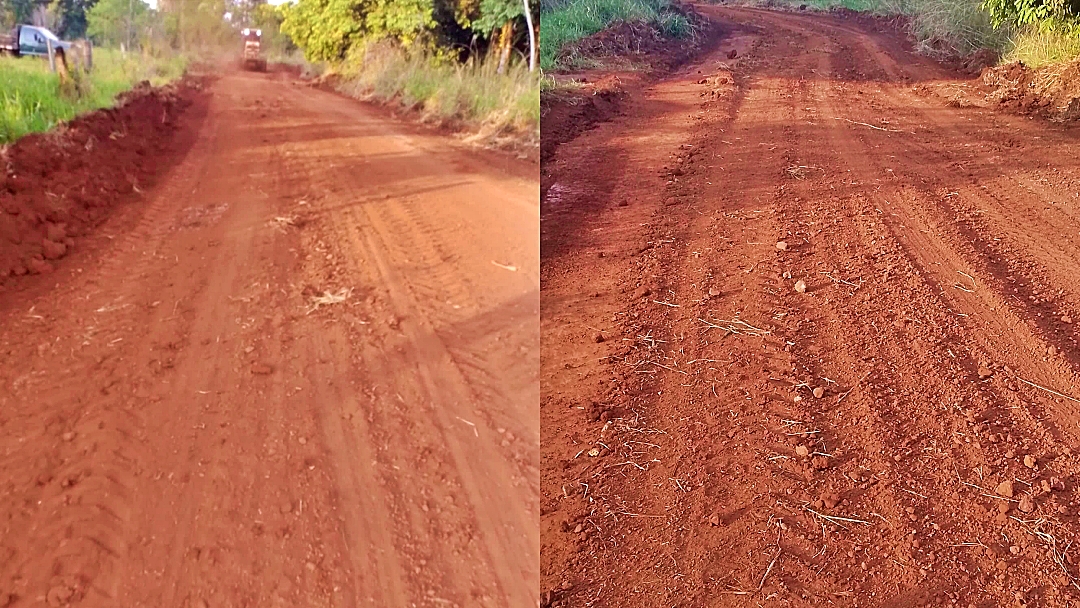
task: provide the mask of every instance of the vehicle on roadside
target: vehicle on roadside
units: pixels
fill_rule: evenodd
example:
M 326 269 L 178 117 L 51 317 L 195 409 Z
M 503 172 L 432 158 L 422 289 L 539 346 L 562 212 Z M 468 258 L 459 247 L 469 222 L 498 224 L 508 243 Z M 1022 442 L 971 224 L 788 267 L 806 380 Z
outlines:
M 0 54 L 6 54 L 18 57 L 24 56 L 49 57 L 49 49 L 50 43 L 58 57 L 64 58 L 72 42 L 60 40 L 53 32 L 43 27 L 27 25 L 17 25 L 6 34 L 0 33 Z
M 266 71 L 267 63 L 266 58 L 262 55 L 261 42 L 261 29 L 244 28 L 241 32 L 243 43 L 243 59 L 242 63 L 243 69 L 263 72 Z

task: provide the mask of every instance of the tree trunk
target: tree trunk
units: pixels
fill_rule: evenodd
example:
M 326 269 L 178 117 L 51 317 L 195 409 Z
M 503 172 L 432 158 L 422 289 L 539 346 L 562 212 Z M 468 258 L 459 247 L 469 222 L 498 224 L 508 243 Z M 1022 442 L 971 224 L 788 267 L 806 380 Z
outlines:
M 523 0 L 524 4 L 526 22 L 529 32 L 529 71 L 531 72 L 535 71 L 537 58 L 536 51 L 536 34 L 534 30 L 531 12 L 529 4 L 529 0 Z
M 504 74 L 509 62 L 510 54 L 512 49 L 514 29 L 514 21 L 510 20 L 505 23 L 500 34 L 500 54 L 497 72 L 499 74 Z

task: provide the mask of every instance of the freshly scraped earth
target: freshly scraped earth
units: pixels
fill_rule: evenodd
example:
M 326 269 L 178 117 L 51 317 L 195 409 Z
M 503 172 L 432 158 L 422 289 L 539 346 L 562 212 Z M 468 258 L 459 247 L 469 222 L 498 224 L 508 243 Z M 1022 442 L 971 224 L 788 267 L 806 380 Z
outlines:
M 914 53 L 904 37 L 848 18 L 719 6 L 699 7 L 727 32 L 708 53 L 623 103 L 623 114 L 560 146 L 546 165 L 541 214 L 541 603 L 542 607 L 854 606 L 1075 606 L 1080 600 L 1080 343 L 1080 134 L 1070 126 L 950 101 L 980 84 Z
M 180 119 L 197 120 L 206 112 L 205 78 L 187 78 L 163 88 L 151 88 L 147 82 L 122 95 L 116 107 L 91 113 L 64 124 L 51 132 L 24 136 L 0 152 L 0 287 L 15 277 L 52 272 L 55 262 L 74 248 L 74 238 L 88 232 L 109 215 L 125 196 L 154 184 L 168 165 L 166 160 L 186 151 L 194 143 L 193 131 L 181 128 Z
M 539 482 L 538 381 L 539 208 L 536 167 L 503 154 L 475 150 L 424 129 L 384 118 L 384 113 L 281 74 L 231 73 L 203 81 L 202 87 L 141 93 L 124 105 L 8 147 L 0 188 L 0 457 L 0 607 L 45 606 L 181 608 L 255 607 L 528 606 L 537 603 Z

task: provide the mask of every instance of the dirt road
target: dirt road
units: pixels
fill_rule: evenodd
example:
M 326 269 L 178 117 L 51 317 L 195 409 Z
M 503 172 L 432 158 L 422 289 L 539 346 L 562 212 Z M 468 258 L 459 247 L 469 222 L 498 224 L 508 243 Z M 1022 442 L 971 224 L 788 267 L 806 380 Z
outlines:
M 971 83 L 911 51 L 901 36 L 852 19 L 701 5 L 724 32 L 713 52 L 637 96 L 620 117 L 560 147 L 549 166 L 542 203 L 541 580 L 543 604 L 559 606 L 757 606 L 772 602 L 810 606 L 1067 606 L 1078 600 L 1076 483 L 1080 480 L 1080 170 L 1074 129 L 980 108 Z
M 264 74 L 231 74 L 214 81 L 208 112 L 189 153 L 154 187 L 78 243 L 52 274 L 29 277 L 0 298 L 0 606 L 528 606 L 536 604 L 538 536 L 538 213 L 535 172 L 503 156 L 472 152 L 442 137 L 405 126 L 353 101 Z

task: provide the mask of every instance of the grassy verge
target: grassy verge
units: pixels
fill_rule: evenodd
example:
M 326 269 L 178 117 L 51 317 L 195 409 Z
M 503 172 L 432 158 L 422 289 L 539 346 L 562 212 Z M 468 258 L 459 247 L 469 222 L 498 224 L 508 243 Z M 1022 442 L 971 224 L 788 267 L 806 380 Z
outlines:
M 671 0 L 571 0 L 555 5 L 542 14 L 540 25 L 540 66 L 546 71 L 557 67 L 558 56 L 565 46 L 602 30 L 612 23 L 619 21 L 638 21 L 652 24 L 670 37 L 684 37 L 692 34 L 692 26 L 685 16 L 673 10 Z
M 963 55 L 982 48 L 991 49 L 999 53 L 1003 62 L 1020 61 L 1031 68 L 1076 60 L 1080 55 L 1080 24 L 1054 23 L 1017 30 L 1006 27 L 994 29 L 981 0 L 764 0 L 792 6 L 802 4 L 822 10 L 840 7 L 880 15 L 903 15 L 909 19 L 910 33 L 929 54 L 944 54 Z
M 1060 26 L 1053 29 L 1045 29 L 1033 28 L 1019 32 L 1012 38 L 1010 47 L 1004 57 L 1005 61 L 1020 61 L 1031 67 L 1040 67 L 1046 65 L 1070 61 L 1080 57 L 1080 26 Z
M 982 48 L 989 48 L 999 52 L 1005 51 L 1010 45 L 1009 31 L 992 28 L 989 16 L 983 8 L 981 0 L 779 0 L 779 4 L 791 6 L 805 5 L 820 10 L 842 8 L 884 16 L 905 16 L 908 20 L 910 32 L 925 53 L 935 55 L 964 55 Z
M 185 69 L 184 59 L 177 57 L 162 59 L 131 54 L 125 57 L 116 50 L 102 48 L 94 50 L 94 68 L 86 82 L 82 95 L 61 92 L 58 76 L 50 72 L 47 61 L 29 57 L 20 58 L 0 57 L 0 128 L 0 144 L 11 141 L 28 133 L 47 131 L 60 122 L 67 121 L 84 112 L 112 105 L 117 94 L 129 89 L 139 81 L 148 80 L 157 85 L 179 77 Z
M 375 45 L 363 51 L 357 51 L 338 70 L 339 80 L 336 85 L 337 90 L 354 97 L 392 103 L 418 110 L 427 118 L 446 123 L 462 123 L 483 133 L 539 137 L 539 111 L 540 77 L 521 63 L 512 64 L 504 74 L 497 74 L 494 60 L 460 65 L 438 61 L 429 57 L 408 56 L 396 49 Z

